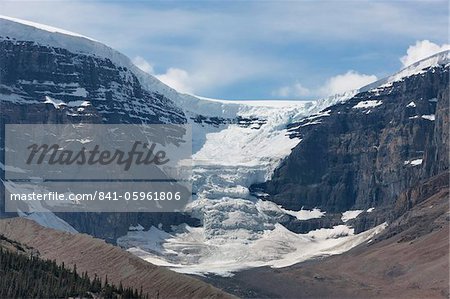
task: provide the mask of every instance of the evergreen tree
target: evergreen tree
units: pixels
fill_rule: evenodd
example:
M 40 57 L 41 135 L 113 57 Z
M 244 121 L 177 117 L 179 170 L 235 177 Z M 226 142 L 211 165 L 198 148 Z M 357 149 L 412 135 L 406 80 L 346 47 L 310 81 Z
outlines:
M 74 264 L 72 270 L 66 268 L 64 263 L 58 265 L 55 260 L 42 260 L 34 254 L 26 254 L 20 245 L 8 240 L 10 243 L 15 245 L 16 250 L 7 250 L 0 246 L 0 298 L 62 298 L 75 297 L 92 298 L 93 293 L 95 297 L 124 299 L 129 298 L 146 298 L 148 294 L 144 294 L 141 286 L 140 291 L 128 287 L 124 288 L 121 282 L 118 287 L 109 282 L 107 275 L 103 286 L 101 279 L 96 275 L 90 280 L 87 271 L 79 274 L 76 264 Z M 5 237 L 0 235 L 0 240 L 5 240 Z

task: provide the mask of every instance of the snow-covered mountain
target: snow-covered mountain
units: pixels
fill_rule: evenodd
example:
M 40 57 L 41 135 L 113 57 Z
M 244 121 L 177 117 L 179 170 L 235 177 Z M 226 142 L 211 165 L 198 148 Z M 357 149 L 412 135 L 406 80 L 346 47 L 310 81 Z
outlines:
M 343 252 L 371 238 L 385 227 L 384 221 L 366 231 L 357 234 L 352 226 L 352 218 L 357 218 L 360 213 L 371 214 L 374 207 L 369 206 L 360 211 L 346 212 L 344 222 L 338 210 L 337 223 L 320 223 L 330 211 L 314 209 L 288 209 L 279 205 L 283 202 L 277 199 L 275 204 L 267 195 L 250 188 L 270 180 L 282 161 L 293 158 L 292 149 L 302 147 L 304 127 L 312 130 L 336 111 L 334 107 L 343 106 L 356 98 L 358 94 L 388 92 L 394 83 L 429 70 L 434 65 L 448 59 L 448 53 L 425 60 L 394 76 L 362 89 L 320 100 L 308 102 L 238 102 L 207 99 L 179 93 L 138 68 L 124 55 L 97 41 L 56 28 L 0 16 L 0 93 L 1 123 L 58 123 L 84 121 L 104 123 L 190 123 L 193 127 L 193 186 L 195 200 L 185 212 L 190 216 L 130 215 L 119 214 L 102 216 L 59 215 L 65 222 L 52 213 L 21 215 L 46 225 L 67 230 L 75 229 L 114 241 L 118 237 L 118 244 L 146 260 L 187 273 L 215 273 L 226 275 L 243 268 L 267 265 L 277 267 L 289 265 L 309 258 Z M 294 222 L 309 220 L 318 221 L 319 225 L 305 232 L 295 232 L 286 228 Z M 377 103 L 366 98 L 365 112 Z M 187 218 L 200 219 L 199 224 Z
M 410 113 L 433 114 L 437 106 L 430 99 L 437 97 L 444 100 L 446 96 L 433 94 L 445 90 L 445 85 L 433 84 L 432 91 L 416 100 L 418 107 L 413 111 L 406 107 L 407 98 L 399 99 L 399 93 L 408 96 L 403 86 L 428 74 L 437 79 L 427 79 L 445 83 L 445 73 L 448 68 L 448 52 L 444 52 L 415 64 L 393 76 L 344 95 L 305 104 L 301 107 L 250 107 L 244 105 L 238 109 L 241 116 L 263 118 L 265 123 L 257 129 L 229 125 L 218 132 L 208 133 L 206 141 L 195 155 L 194 183 L 197 188 L 197 199 L 190 207 L 191 214 L 202 219 L 203 227 L 178 226 L 170 235 L 161 236 L 154 227 L 150 231 L 129 232 L 127 236 L 119 238 L 118 243 L 143 258 L 157 264 L 169 266 L 177 271 L 191 273 L 214 273 L 224 275 L 243 268 L 267 265 L 275 267 L 286 266 L 316 256 L 340 253 L 371 238 L 385 227 L 389 214 L 386 209 L 395 199 L 394 195 L 387 195 L 384 200 L 378 200 L 370 196 L 364 198 L 365 187 L 376 192 L 377 186 L 359 187 L 363 197 L 352 204 L 348 194 L 340 193 L 347 198 L 337 198 L 331 205 L 322 205 L 319 199 L 314 206 L 314 197 L 327 198 L 327 186 L 311 194 L 311 204 L 303 200 L 310 210 L 292 211 L 277 205 L 289 203 L 275 196 L 276 205 L 270 201 L 274 194 L 259 196 L 268 200 L 255 200 L 254 193 L 249 193 L 249 186 L 272 178 L 273 170 L 284 159 L 297 161 L 292 148 L 303 149 L 302 138 L 307 138 L 315 147 L 307 145 L 309 156 L 304 159 L 310 164 L 291 170 L 286 177 L 292 180 L 296 178 L 296 173 L 305 174 L 305 179 L 296 182 L 297 186 L 305 185 L 305 190 L 315 189 L 302 181 L 312 176 L 321 163 L 313 156 L 320 153 L 322 138 L 316 134 L 309 137 L 307 132 L 321 132 L 322 137 L 328 136 L 321 129 L 332 131 L 327 125 L 328 119 L 334 119 L 339 113 L 351 118 L 353 114 L 362 115 L 335 126 L 334 130 L 346 124 L 356 123 L 359 130 L 366 125 L 369 131 L 378 122 L 365 120 L 370 113 L 372 117 L 378 116 L 377 107 L 384 104 L 389 113 L 382 109 L 380 113 L 383 120 L 404 110 L 408 113 L 405 124 L 415 127 L 415 136 L 405 136 L 411 143 L 409 150 L 401 153 L 407 160 L 428 146 L 420 137 L 427 130 L 431 135 L 433 129 L 426 121 L 413 124 L 407 121 Z M 288 192 L 295 189 L 289 183 L 275 187 L 292 197 L 292 202 L 300 202 L 305 193 Z M 403 177 L 411 183 L 412 176 L 406 172 L 417 172 L 418 168 L 406 168 L 402 174 L 394 177 Z M 362 162 L 354 166 L 362 171 L 372 172 L 371 166 Z M 361 136 L 352 135 L 352 140 L 358 140 L 367 145 L 368 140 Z M 395 185 L 399 193 L 409 185 Z M 338 154 L 346 149 L 339 149 L 337 144 L 332 150 Z M 275 176 L 286 176 L 280 167 Z M 297 210 L 302 208 L 302 204 L 297 204 L 290 208 Z M 339 170 L 332 170 L 331 174 L 320 174 L 330 177 Z M 336 131 L 336 138 L 342 138 L 343 133 Z M 410 88 L 411 94 L 420 95 L 415 89 Z M 345 188 L 350 186 L 336 185 L 336 189 Z M 313 210 L 320 205 L 324 211 Z M 355 232 L 352 227 L 357 224 L 359 228 Z M 287 224 L 291 231 L 279 223 Z M 325 155 L 318 159 L 327 160 Z M 344 165 L 338 167 L 345 171 Z M 391 122 L 392 126 L 401 126 Z M 382 148 L 383 142 L 377 144 Z

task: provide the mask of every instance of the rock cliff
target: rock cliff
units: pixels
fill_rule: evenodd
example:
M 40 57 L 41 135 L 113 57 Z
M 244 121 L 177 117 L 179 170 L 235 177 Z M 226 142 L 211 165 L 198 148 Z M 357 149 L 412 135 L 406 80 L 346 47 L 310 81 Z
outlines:
M 351 210 L 375 208 L 374 212 L 365 214 L 370 220 L 372 226 L 387 219 L 390 209 L 400 195 L 420 182 L 440 173 L 449 171 L 449 67 L 447 58 L 438 63 L 425 68 L 416 73 L 399 80 L 364 89 L 346 102 L 329 107 L 316 116 L 310 117 L 289 126 L 292 136 L 299 136 L 302 140 L 276 170 L 271 180 L 264 184 L 252 186 L 254 190 L 262 190 L 269 194 L 269 199 L 293 210 L 318 208 L 329 213 Z M 364 225 L 357 230 L 368 228 Z M 440 53 L 445 57 L 449 53 Z

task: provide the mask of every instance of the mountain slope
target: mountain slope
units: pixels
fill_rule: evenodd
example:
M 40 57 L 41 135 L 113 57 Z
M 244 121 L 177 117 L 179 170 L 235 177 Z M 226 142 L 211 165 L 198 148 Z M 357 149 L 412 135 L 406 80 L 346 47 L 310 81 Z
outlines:
M 99 278 L 90 280 L 86 273 L 79 273 L 75 269 L 68 269 L 62 265 L 58 265 L 55 261 L 45 260 L 37 257 L 37 251 L 27 247 L 17 242 L 0 235 L 0 298 L 20 298 L 24 297 L 37 298 L 54 298 L 83 297 L 88 298 L 96 296 L 103 297 L 121 296 L 123 298 L 146 298 L 145 294 L 141 293 L 136 289 L 118 287 L 108 282 L 107 284 Z
M 112 245 L 83 234 L 73 234 L 61 232 L 40 226 L 32 221 L 20 218 L 14 218 L 0 220 L 0 233 L 8 238 L 26 245 L 38 251 L 41 258 L 55 260 L 71 268 L 75 263 L 80 273 L 87 271 L 89 276 L 93 278 L 95 274 L 102 278 L 107 276 L 109 281 L 117 285 L 121 283 L 126 287 L 140 288 L 142 286 L 144 292 L 159 298 L 232 298 L 229 295 L 199 280 L 158 267 L 144 261 Z
M 368 88 L 344 103 L 329 107 L 327 116 L 312 120 L 306 119 L 290 126 L 290 131 L 303 139 L 274 173 L 273 177 L 265 184 L 256 187 L 270 194 L 269 199 L 282 205 L 288 209 L 312 208 L 317 207 L 328 212 L 343 212 L 349 210 L 366 210 L 373 207 L 374 212 L 361 214 L 367 218 L 367 223 L 359 222 L 357 230 L 361 231 L 389 218 L 389 212 L 397 197 L 403 192 L 421 181 L 449 169 L 448 155 L 449 147 L 448 131 L 449 123 L 449 68 L 448 52 L 443 52 L 415 64 L 396 75 Z
M 123 55 L 97 42 L 81 37 L 50 32 L 5 19 L 0 17 L 0 47 L 1 51 L 0 62 L 0 93 L 2 97 L 2 123 L 39 122 L 74 122 L 81 121 L 111 123 L 185 123 L 185 118 L 182 111 L 168 98 L 153 90 L 145 89 L 138 77 L 142 73 Z M 18 105 L 27 105 L 27 114 L 17 114 Z
M 0 125 L 11 123 L 87 123 L 126 124 L 185 123 L 186 117 L 183 111 L 168 97 L 144 86 L 142 77 L 146 78 L 146 85 L 151 79 L 157 85 L 162 83 L 141 71 L 124 55 L 98 42 L 54 28 L 21 20 L 0 17 Z M 52 213 L 20 214 L 45 225 L 68 231 L 88 232 L 114 241 L 116 236 L 110 237 L 112 218 L 120 234 L 126 233 L 130 224 L 143 216 L 138 213 L 132 214 L 105 214 L 101 216 L 90 214 L 65 214 L 56 216 Z M 161 222 L 173 223 L 194 222 L 187 217 L 165 214 L 154 217 L 155 225 Z M 3 178 L 4 164 L 4 153 L 6 149 L 2 148 L 0 152 L 1 173 Z M 0 188 L 1 203 L 0 207 L 3 211 L 4 184 Z M 0 141 L 3 145 L 4 135 L 3 128 L 0 134 Z
M 247 270 L 236 274 L 233 278 L 212 278 L 207 281 L 223 289 L 245 298 L 403 298 L 448 298 L 449 294 L 449 208 L 448 172 L 420 183 L 409 191 L 414 195 L 414 202 L 408 211 L 390 224 L 386 231 L 373 239 L 354 248 L 341 255 L 313 260 L 282 269 L 259 268 Z M 404 206 L 404 195 L 397 200 L 398 207 Z

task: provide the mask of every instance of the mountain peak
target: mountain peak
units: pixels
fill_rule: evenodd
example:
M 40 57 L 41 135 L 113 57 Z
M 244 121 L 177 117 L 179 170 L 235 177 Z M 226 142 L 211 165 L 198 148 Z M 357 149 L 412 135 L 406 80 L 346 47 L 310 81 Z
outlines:
M 90 55 L 108 59 L 115 64 L 131 70 L 138 78 L 142 85 L 148 89 L 158 92 L 162 94 L 170 93 L 170 97 L 174 98 L 178 97 L 178 93 L 174 90 L 167 86 L 151 75 L 142 71 L 132 63 L 132 62 L 127 56 L 108 46 L 100 42 L 85 36 L 62 29 L 25 20 L 0 15 L 0 40 L 7 38 L 11 38 L 20 41 L 30 41 L 42 46 L 67 49 L 70 52 Z
M 2 15 L 0 15 L 0 22 L 3 21 L 7 21 L 16 23 L 31 27 L 33 27 L 36 29 L 47 31 L 51 33 L 56 33 L 73 36 L 76 37 L 85 38 L 90 40 L 95 41 L 95 40 L 86 36 L 66 30 L 55 27 L 42 24 L 26 20 L 11 17 Z
M 384 78 L 361 88 L 359 91 L 368 91 L 380 87 L 385 87 L 393 83 L 393 82 L 400 81 L 407 77 L 425 72 L 427 69 L 441 65 L 446 65 L 450 63 L 450 50 L 446 50 L 441 52 L 436 53 L 428 57 L 418 61 L 404 68 L 390 76 Z

